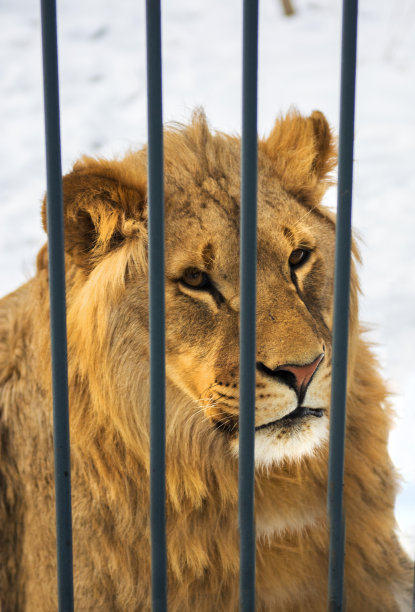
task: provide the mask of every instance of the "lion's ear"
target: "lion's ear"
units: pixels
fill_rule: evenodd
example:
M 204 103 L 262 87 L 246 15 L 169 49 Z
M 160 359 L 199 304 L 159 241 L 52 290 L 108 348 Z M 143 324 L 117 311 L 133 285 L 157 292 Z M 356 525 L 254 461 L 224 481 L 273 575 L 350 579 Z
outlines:
M 63 177 L 64 224 L 65 228 L 65 251 L 70 254 L 77 265 L 88 271 L 92 269 L 105 254 L 118 247 L 127 239 L 146 234 L 147 222 L 146 195 L 146 178 L 144 169 L 136 169 L 130 176 L 122 166 L 122 162 L 108 162 L 84 158 L 74 166 L 72 172 Z M 46 197 L 42 209 L 43 224 L 46 231 Z
M 259 143 L 259 148 L 267 154 L 272 160 L 277 174 L 285 190 L 299 200 L 312 205 L 317 204 L 321 199 L 327 187 L 332 182 L 329 175 L 335 167 L 337 162 L 336 147 L 328 122 L 321 112 L 315 111 L 307 118 L 292 110 L 286 117 L 277 120 L 271 133 L 267 139 Z

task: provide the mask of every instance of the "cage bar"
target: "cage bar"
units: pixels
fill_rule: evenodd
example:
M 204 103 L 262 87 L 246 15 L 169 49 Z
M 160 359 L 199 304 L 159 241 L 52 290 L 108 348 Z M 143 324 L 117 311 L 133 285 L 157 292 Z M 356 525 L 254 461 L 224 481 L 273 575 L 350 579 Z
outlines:
M 343 0 L 342 32 L 340 118 L 339 154 L 335 270 L 333 344 L 331 405 L 329 467 L 328 498 L 328 510 L 330 530 L 329 579 L 328 599 L 330 612 L 341 611 L 343 607 L 345 533 L 345 521 L 343 500 L 347 370 L 349 314 L 350 271 L 351 257 L 351 224 L 352 202 L 355 95 L 358 0 Z
M 167 570 L 165 508 L 165 306 L 164 283 L 164 179 L 163 156 L 162 107 L 161 17 L 160 0 L 146 0 L 147 62 L 148 156 L 149 245 L 149 315 L 150 339 L 150 500 L 152 591 L 152 611 L 163 612 L 167 609 Z
M 256 235 L 257 219 L 257 77 L 258 55 L 258 0 L 244 0 L 243 9 L 243 64 L 242 131 L 241 192 L 240 296 L 241 300 L 240 321 L 240 421 L 239 444 L 239 518 L 240 540 L 240 608 L 242 612 L 253 612 L 255 608 L 255 563 L 256 543 L 254 509 L 254 459 L 255 437 L 255 386 L 256 364 L 256 261 L 257 239 Z
M 58 594 L 59 612 L 73 612 L 73 579 L 70 450 L 67 360 L 66 306 L 62 182 L 60 135 L 57 33 L 56 7 L 55 0 L 41 0 L 44 103 L 47 178 L 47 216 L 49 267 L 51 343 L 52 365 L 54 461 L 55 481 Z

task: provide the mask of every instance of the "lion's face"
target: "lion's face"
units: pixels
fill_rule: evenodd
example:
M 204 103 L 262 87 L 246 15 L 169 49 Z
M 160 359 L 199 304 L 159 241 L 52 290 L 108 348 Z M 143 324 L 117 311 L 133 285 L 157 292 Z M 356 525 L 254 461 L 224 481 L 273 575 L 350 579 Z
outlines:
M 278 121 L 268 139 L 259 142 L 258 179 L 256 400 L 255 411 L 257 464 L 266 466 L 285 458 L 297 459 L 312 452 L 327 439 L 330 389 L 332 296 L 335 227 L 333 217 L 320 203 L 335 162 L 335 151 L 327 121 L 319 112 L 305 119 L 294 113 Z M 166 358 L 167 378 L 187 399 L 185 418 L 201 422 L 231 454 L 238 454 L 239 410 L 239 313 L 240 139 L 210 133 L 203 115 L 197 115 L 190 126 L 165 131 L 166 331 Z M 119 163 L 83 159 L 64 180 L 67 252 L 81 271 L 92 314 L 105 308 L 111 313 L 106 342 L 113 356 L 114 380 L 106 395 L 128 393 L 128 402 L 139 394 L 148 358 L 146 152 L 132 153 Z M 77 297 L 80 309 L 72 308 L 74 322 L 85 312 L 84 301 Z M 131 388 L 117 387 L 117 380 L 131 380 Z M 134 403 L 126 414 L 130 422 L 135 409 Z M 168 401 L 168 411 L 175 411 L 175 401 Z M 122 279 L 109 298 L 117 278 Z M 140 418 L 147 424 L 148 412 Z M 125 368 L 122 375 L 116 369 Z
M 298 458 L 309 453 L 327 437 L 330 390 L 330 339 L 334 225 L 329 217 L 300 203 L 285 193 L 277 180 L 259 178 L 258 215 L 256 398 L 255 413 L 257 462 L 266 465 L 283 457 Z M 239 189 L 239 178 L 229 174 L 216 182 L 212 177 L 199 187 L 192 183 L 192 201 L 182 199 L 181 194 L 189 191 L 188 177 L 170 193 L 166 225 L 168 237 L 166 248 L 167 284 L 167 375 L 195 401 L 201 418 L 209 418 L 220 436 L 226 437 L 233 452 L 238 453 L 239 408 L 239 208 L 228 196 Z

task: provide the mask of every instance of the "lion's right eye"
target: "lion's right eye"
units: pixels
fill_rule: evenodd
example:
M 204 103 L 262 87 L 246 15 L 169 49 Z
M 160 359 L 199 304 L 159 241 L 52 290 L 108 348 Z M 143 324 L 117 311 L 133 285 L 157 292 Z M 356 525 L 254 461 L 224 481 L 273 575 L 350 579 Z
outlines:
M 190 288 L 197 289 L 203 289 L 207 288 L 210 284 L 210 279 L 206 273 L 196 268 L 189 268 L 184 271 L 182 276 L 180 280 L 183 284 Z
M 292 252 L 289 258 L 289 263 L 292 268 L 297 268 L 304 264 L 309 258 L 310 256 L 310 251 L 307 249 L 298 248 L 293 251 Z

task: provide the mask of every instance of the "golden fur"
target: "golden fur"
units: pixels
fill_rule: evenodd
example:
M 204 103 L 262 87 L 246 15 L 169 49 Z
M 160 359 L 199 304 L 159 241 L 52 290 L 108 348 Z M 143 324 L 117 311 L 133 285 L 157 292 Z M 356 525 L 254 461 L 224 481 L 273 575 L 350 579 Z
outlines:
M 325 117 L 316 111 L 306 119 L 294 112 L 278 120 L 270 136 L 259 142 L 258 177 L 258 234 L 256 460 L 257 611 L 321 611 L 326 609 L 328 540 L 326 501 L 335 217 L 320 203 L 335 164 L 335 145 Z M 146 157 L 145 148 L 118 161 L 82 159 L 64 179 L 74 554 L 75 599 L 77 611 L 123 611 L 150 610 L 148 341 Z M 169 611 L 237 611 L 239 551 L 237 523 L 238 382 L 240 139 L 210 132 L 200 111 L 189 126 L 169 127 L 165 132 L 167 442 L 167 514 Z M 56 582 L 47 252 L 44 246 L 39 253 L 36 277 L 0 302 L 0 486 L 0 594 L 2 611 L 56 611 Z M 384 382 L 358 323 L 358 281 L 352 269 L 345 479 L 346 532 L 346 594 L 348 611 L 403 611 L 410 592 L 411 567 L 395 536 L 394 503 L 398 478 L 387 453 L 387 440 L 391 419 Z M 324 351 L 325 356 L 308 387 L 304 401 L 323 416 L 306 416 L 294 423 L 281 419 L 296 408 L 297 400 L 293 387 L 271 373 L 279 364 L 308 364 Z M 196 288 L 185 280 L 188 269 L 200 270 L 211 284 Z M 303 248 L 310 252 L 307 262 L 295 269 L 288 264 L 291 252 Z

